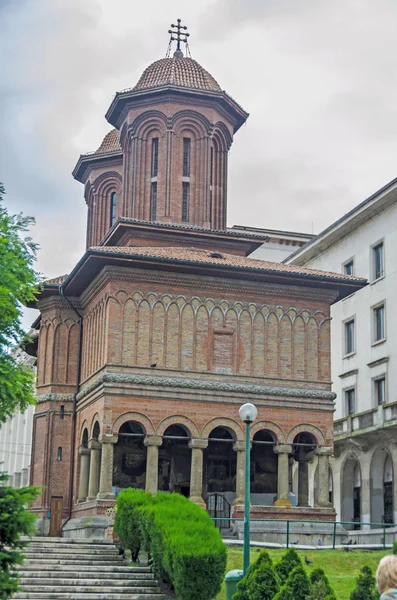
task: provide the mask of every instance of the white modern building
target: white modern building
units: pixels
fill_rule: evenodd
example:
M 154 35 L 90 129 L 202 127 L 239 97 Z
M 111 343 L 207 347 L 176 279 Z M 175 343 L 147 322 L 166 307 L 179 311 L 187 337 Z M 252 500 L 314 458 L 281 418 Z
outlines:
M 397 518 L 397 314 L 394 303 L 397 292 L 397 178 L 367 199 L 296 251 L 282 262 L 318 269 L 356 275 L 368 279 L 368 286 L 332 306 L 331 343 L 333 388 L 336 394 L 335 417 L 335 455 L 332 461 L 332 478 L 330 482 L 330 492 L 340 520 L 358 523 L 349 529 L 359 528 L 359 523 L 396 523 Z
M 24 413 L 16 412 L 13 417 L 0 425 L 0 471 L 8 473 L 9 477 L 8 484 L 18 488 L 29 485 L 33 422 L 34 406 L 29 406 Z M 19 348 L 12 351 L 18 360 L 30 368 L 35 369 L 36 358 L 29 355 Z

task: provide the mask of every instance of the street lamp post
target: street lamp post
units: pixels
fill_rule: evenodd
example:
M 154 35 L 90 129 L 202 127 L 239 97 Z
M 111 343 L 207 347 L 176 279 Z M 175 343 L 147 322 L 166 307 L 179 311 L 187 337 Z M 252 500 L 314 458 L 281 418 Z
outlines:
M 245 474 L 244 497 L 244 545 L 243 572 L 245 576 L 250 563 L 250 424 L 256 419 L 258 411 L 254 405 L 250 403 L 246 403 L 240 407 L 239 412 L 240 418 L 246 425 L 246 441 L 245 464 Z

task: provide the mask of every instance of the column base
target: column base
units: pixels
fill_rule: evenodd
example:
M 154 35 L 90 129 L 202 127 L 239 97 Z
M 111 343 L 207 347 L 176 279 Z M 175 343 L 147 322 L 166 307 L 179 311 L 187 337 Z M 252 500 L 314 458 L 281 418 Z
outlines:
M 202 497 L 198 496 L 190 496 L 190 498 L 189 499 L 194 503 L 204 509 L 206 509 L 206 504 Z
M 238 506 L 244 506 L 244 498 L 242 498 L 236 497 L 233 502 L 232 505 L 233 507 Z
M 274 506 L 288 507 L 292 507 L 292 503 L 287 499 L 278 499 L 274 502 Z
M 96 498 L 99 500 L 111 500 L 115 499 L 115 494 L 111 492 L 99 492 Z
M 315 506 L 315 508 L 323 508 L 328 509 L 333 507 L 331 503 L 329 502 L 325 502 L 323 503 L 317 503 Z
M 93 501 L 97 499 L 97 496 L 87 496 L 86 501 L 89 502 Z

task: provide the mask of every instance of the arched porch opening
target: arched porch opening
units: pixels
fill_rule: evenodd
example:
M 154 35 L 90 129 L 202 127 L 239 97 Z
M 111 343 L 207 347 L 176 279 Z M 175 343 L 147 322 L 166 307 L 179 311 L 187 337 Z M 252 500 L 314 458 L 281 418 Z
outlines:
M 373 455 L 371 463 L 370 480 L 371 523 L 393 523 L 393 468 L 391 458 L 387 449 L 383 448 L 378 448 Z
M 341 488 L 341 516 L 343 522 L 354 523 L 354 529 L 360 529 L 361 515 L 361 469 L 358 461 L 354 456 L 350 456 L 345 461 L 341 475 L 341 479 L 342 483 Z
M 177 492 L 189 498 L 190 492 L 191 450 L 189 448 L 190 434 L 183 425 L 173 424 L 168 427 L 164 432 L 163 437 L 163 442 L 159 449 L 158 478 L 158 489 L 163 491 Z
M 253 505 L 272 506 L 277 498 L 278 472 L 278 459 L 273 449 L 277 442 L 274 433 L 268 430 L 263 429 L 256 432 L 253 438 L 251 454 L 251 501 Z
M 88 494 L 89 484 L 90 462 L 90 451 L 88 446 L 89 440 L 89 436 L 88 429 L 89 428 L 85 427 L 82 434 L 81 439 L 81 444 L 79 448 L 79 457 L 80 461 L 79 470 L 79 479 L 78 496 L 77 503 L 85 502 L 87 498 Z
M 314 491 L 313 495 L 314 499 L 314 505 L 317 507 L 319 494 L 318 495 L 319 487 L 319 470 L 317 465 L 314 478 Z M 333 498 L 334 500 L 333 491 L 333 477 L 331 467 L 329 467 L 328 493 L 328 500 L 333 507 Z
M 231 505 L 236 495 L 236 465 L 237 461 L 236 452 L 233 447 L 236 440 L 235 433 L 226 427 L 218 426 L 211 431 L 208 438 L 208 446 L 204 451 L 204 477 L 203 492 L 205 500 L 211 494 L 217 493 L 222 495 L 227 501 Z
M 309 462 L 312 461 L 314 455 L 314 451 L 318 445 L 317 440 L 313 434 L 309 432 L 303 431 L 296 435 L 293 441 L 293 454 L 294 460 L 298 463 L 297 474 L 297 484 L 294 490 L 297 495 L 297 505 L 303 507 L 309 507 Z
M 145 431 L 142 425 L 135 421 L 127 421 L 120 426 L 118 434 L 118 440 L 114 447 L 113 470 L 113 487 L 116 495 L 125 488 L 145 489 L 146 477 L 146 462 L 147 450 L 144 444 Z

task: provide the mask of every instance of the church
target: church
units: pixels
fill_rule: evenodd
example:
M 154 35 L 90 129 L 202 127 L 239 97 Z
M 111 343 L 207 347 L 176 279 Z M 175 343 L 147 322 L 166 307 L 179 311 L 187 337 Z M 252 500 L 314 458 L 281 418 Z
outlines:
M 188 36 L 178 20 L 170 39 L 176 42 L 176 51 L 146 67 L 135 87 L 116 93 L 105 116 L 111 128 L 96 151 L 80 156 L 72 175 L 83 185 L 87 211 L 87 251 L 68 275 L 46 281 L 34 305 L 40 310 L 37 358 L 37 403 L 34 419 L 30 484 L 44 487 L 42 494 L 32 507 L 43 535 L 78 537 L 104 535 L 107 525 L 106 512 L 113 507 L 118 493 L 128 487 L 179 492 L 210 512 L 223 517 L 241 516 L 244 491 L 244 426 L 237 413 L 242 403 L 253 402 L 259 411 L 252 428 L 251 495 L 253 518 L 335 520 L 335 513 L 329 498 L 329 458 L 333 451 L 334 395 L 331 390 L 330 359 L 330 305 L 365 286 L 365 279 L 249 257 L 269 240 L 263 232 L 227 226 L 228 155 L 235 135 L 249 115 L 218 83 L 212 75 L 180 48 Z M 318 466 L 318 489 L 314 506 L 309 506 L 309 464 L 315 455 Z M 292 471 L 298 471 L 296 489 L 292 489 Z

